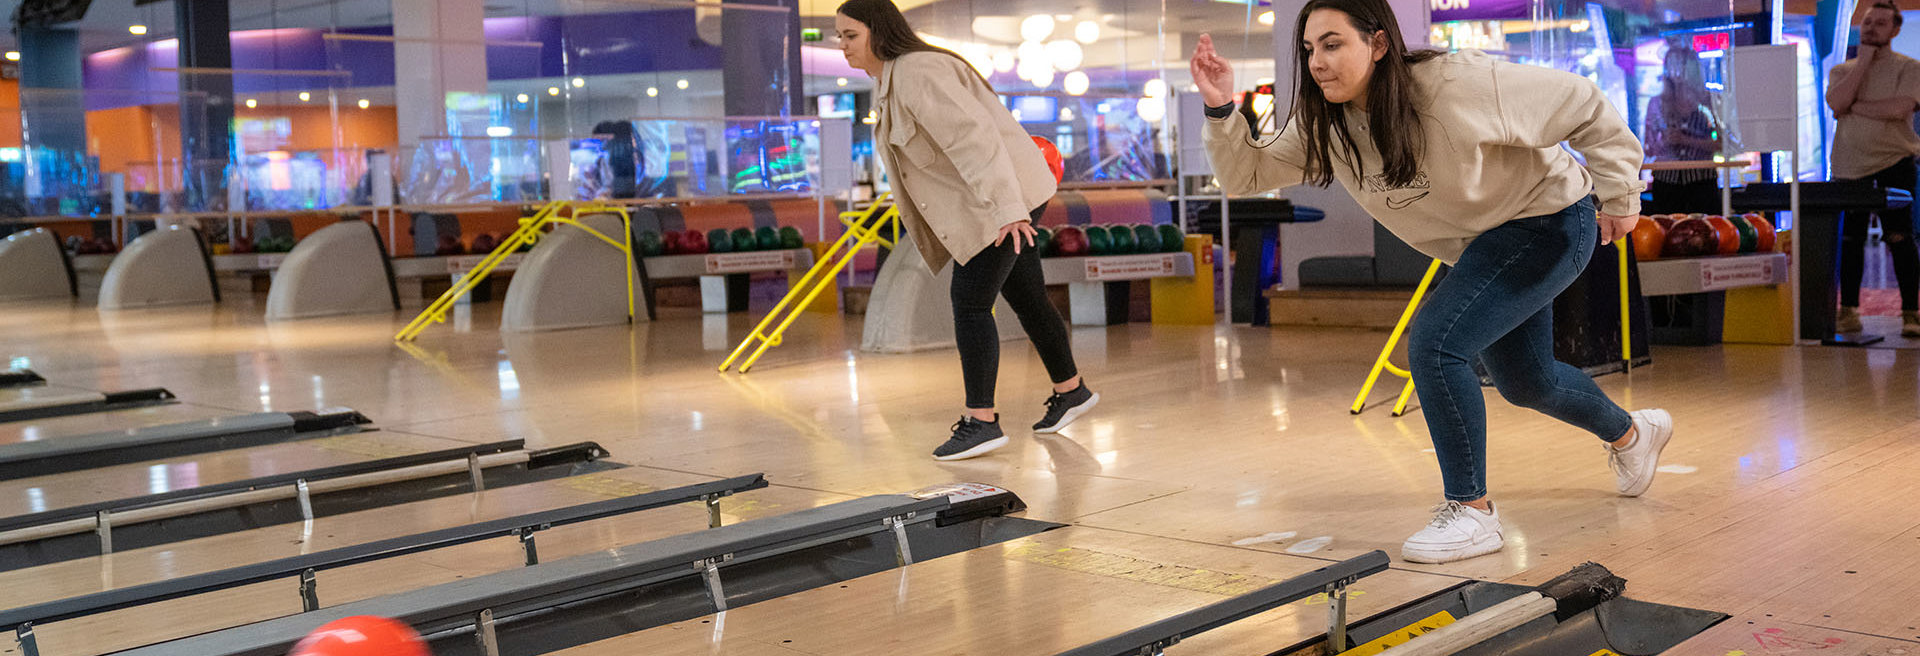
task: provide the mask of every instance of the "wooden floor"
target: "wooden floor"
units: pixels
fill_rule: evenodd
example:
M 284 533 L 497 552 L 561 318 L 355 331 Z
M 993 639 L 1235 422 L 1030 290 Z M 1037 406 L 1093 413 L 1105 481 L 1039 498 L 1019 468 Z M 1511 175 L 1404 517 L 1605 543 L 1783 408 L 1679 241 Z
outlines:
M 1026 516 L 1074 525 L 1070 528 L 569 651 L 580 654 L 1048 654 L 1375 548 L 1394 554 L 1439 498 L 1439 477 L 1419 410 L 1397 419 L 1378 406 L 1357 417 L 1345 411 L 1385 333 L 1143 325 L 1073 329 L 1077 360 L 1103 401 L 1099 409 L 1055 438 L 1012 430 L 1013 445 L 985 459 L 943 464 L 926 457 L 960 412 L 959 364 L 951 350 L 899 356 L 858 353 L 859 319 L 810 314 L 746 377 L 712 370 L 759 316 L 704 317 L 671 308 L 659 323 L 522 336 L 497 333 L 497 305 L 480 305 L 403 349 L 389 340 L 410 315 L 326 319 L 266 325 L 246 299 L 223 306 L 110 313 L 64 304 L 11 304 L 0 309 L 0 364 L 31 368 L 63 387 L 100 391 L 164 386 L 181 397 L 177 406 L 0 425 L 0 444 L 251 412 L 347 406 L 374 418 L 379 432 L 0 483 L 0 516 L 468 443 L 522 438 L 535 448 L 595 440 L 631 467 L 583 481 L 554 481 L 323 519 L 307 534 L 301 526 L 276 527 L 0 574 L 0 608 L 647 489 L 762 471 L 775 486 L 726 501 L 733 519 L 766 516 L 849 498 L 964 480 L 1004 485 L 1032 505 Z M 1654 349 L 1654 365 L 1597 380 L 1623 406 L 1668 408 L 1679 425 L 1659 479 L 1643 499 L 1617 498 L 1601 447 L 1593 437 L 1490 396 L 1490 483 L 1507 522 L 1506 552 L 1443 567 L 1402 563 L 1360 585 L 1357 612 L 1378 611 L 1470 578 L 1533 584 L 1592 559 L 1628 578 L 1628 596 L 1735 615 L 1673 654 L 1771 654 L 1818 644 L 1824 654 L 1920 655 L 1920 351 L 1725 346 Z M 43 627 L 40 642 L 49 654 L 94 654 L 298 610 L 292 581 Z M 321 575 L 321 600 L 328 605 L 517 566 L 518 546 L 504 539 Z M 1190 642 L 1170 654 L 1263 654 L 1319 630 L 1320 612 L 1302 603 Z M 554 531 L 540 546 L 548 560 L 704 526 L 700 511 L 681 510 Z M 999 399 L 1009 429 L 1037 420 L 1046 391 L 1045 369 L 1023 342 L 1007 343 Z

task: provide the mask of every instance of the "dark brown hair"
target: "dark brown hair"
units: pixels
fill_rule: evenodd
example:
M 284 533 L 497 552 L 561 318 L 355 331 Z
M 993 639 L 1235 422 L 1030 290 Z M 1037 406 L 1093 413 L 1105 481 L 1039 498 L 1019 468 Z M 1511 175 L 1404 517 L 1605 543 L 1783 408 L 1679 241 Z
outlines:
M 916 52 L 937 52 L 959 59 L 985 83 L 991 88 L 991 83 L 962 56 L 948 49 L 929 44 L 914 31 L 902 13 L 891 0 L 848 0 L 838 7 L 837 12 L 863 24 L 869 28 L 869 46 L 875 57 L 883 61 L 891 61 L 906 54 Z
M 1409 185 L 1417 175 L 1425 131 L 1416 111 L 1416 89 L 1412 78 L 1411 65 L 1436 58 L 1442 53 L 1432 50 L 1408 50 L 1392 9 L 1385 0 L 1310 0 L 1300 10 L 1293 40 L 1299 50 L 1296 77 L 1296 99 L 1293 109 L 1294 129 L 1300 130 L 1307 152 L 1306 181 L 1324 187 L 1333 183 L 1332 152 L 1336 136 L 1356 179 L 1364 177 L 1364 168 L 1340 104 L 1329 102 L 1310 71 L 1310 60 L 1305 51 L 1307 17 L 1319 8 L 1344 12 L 1371 52 L 1373 37 L 1384 35 L 1387 52 L 1374 66 L 1367 93 L 1368 130 L 1382 159 L 1382 171 L 1389 186 Z
M 1868 10 L 1869 12 L 1875 9 L 1881 9 L 1893 11 L 1892 19 L 1897 28 L 1903 26 L 1904 18 L 1902 11 L 1896 3 L 1891 0 L 1879 0 L 1871 4 Z

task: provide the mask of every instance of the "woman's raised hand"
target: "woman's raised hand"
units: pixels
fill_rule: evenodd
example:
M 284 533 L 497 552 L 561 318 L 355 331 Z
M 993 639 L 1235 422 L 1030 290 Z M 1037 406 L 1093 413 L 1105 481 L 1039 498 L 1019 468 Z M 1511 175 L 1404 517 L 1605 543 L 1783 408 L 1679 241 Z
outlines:
M 1201 34 L 1190 65 L 1190 70 L 1194 83 L 1198 88 L 1207 107 L 1223 106 L 1232 102 L 1234 87 L 1234 75 L 1232 67 L 1226 59 L 1218 55 L 1209 34 Z

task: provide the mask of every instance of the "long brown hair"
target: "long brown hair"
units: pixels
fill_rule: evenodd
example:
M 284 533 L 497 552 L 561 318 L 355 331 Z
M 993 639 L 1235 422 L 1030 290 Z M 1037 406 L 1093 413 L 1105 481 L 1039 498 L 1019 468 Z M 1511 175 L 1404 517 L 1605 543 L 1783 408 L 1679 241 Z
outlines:
M 1440 56 L 1439 50 L 1408 50 L 1392 9 L 1385 0 L 1309 0 L 1299 12 L 1294 41 L 1299 52 L 1296 76 L 1296 100 L 1292 112 L 1307 149 L 1306 181 L 1323 187 L 1333 183 L 1332 152 L 1336 136 L 1356 179 L 1364 177 L 1364 168 L 1340 105 L 1328 101 L 1312 75 L 1310 59 L 1304 52 L 1307 17 L 1318 9 L 1331 9 L 1346 13 L 1352 26 L 1368 41 L 1366 47 L 1371 50 L 1373 38 L 1380 33 L 1385 36 L 1387 52 L 1374 66 L 1367 93 L 1368 130 L 1382 159 L 1382 172 L 1390 187 L 1411 184 L 1418 172 L 1425 131 L 1418 117 L 1411 66 Z
M 991 83 L 962 56 L 952 50 L 929 44 L 916 33 L 896 5 L 890 0 L 848 0 L 838 7 L 837 12 L 867 26 L 869 30 L 869 46 L 875 57 L 883 61 L 891 61 L 911 52 L 936 52 L 951 56 L 963 62 L 991 89 Z

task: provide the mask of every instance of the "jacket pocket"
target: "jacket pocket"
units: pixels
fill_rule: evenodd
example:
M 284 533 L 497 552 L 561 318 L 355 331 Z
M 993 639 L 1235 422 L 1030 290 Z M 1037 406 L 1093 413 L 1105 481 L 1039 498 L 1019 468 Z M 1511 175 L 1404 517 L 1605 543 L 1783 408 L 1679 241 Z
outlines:
M 896 151 L 904 155 L 915 168 L 928 169 L 934 165 L 937 153 L 929 137 L 922 132 L 916 124 L 910 121 L 904 121 L 893 126 L 888 139 Z

